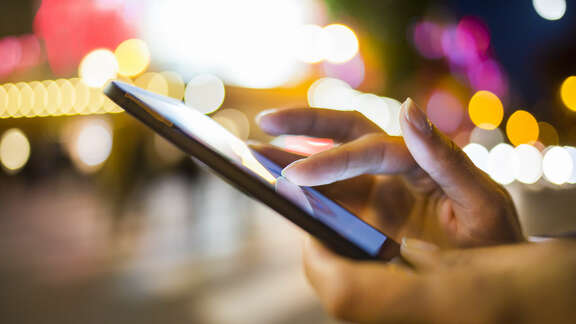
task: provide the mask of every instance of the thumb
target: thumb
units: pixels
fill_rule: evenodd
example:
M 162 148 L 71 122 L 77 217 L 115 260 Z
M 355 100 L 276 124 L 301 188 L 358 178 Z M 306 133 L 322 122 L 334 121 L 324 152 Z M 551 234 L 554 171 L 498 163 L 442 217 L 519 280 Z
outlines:
M 426 115 L 409 97 L 402 105 L 401 124 L 405 143 L 417 164 L 440 186 L 446 195 L 461 205 L 470 206 L 475 198 L 484 196 L 485 192 L 483 184 L 487 183 L 486 175 L 478 169 L 461 149 L 446 136 L 438 131 L 428 119 Z
M 431 270 L 437 268 L 441 264 L 440 259 L 440 249 L 435 245 L 431 243 L 415 239 L 407 238 L 406 237 L 402 239 L 401 250 L 401 254 L 402 258 L 418 270 Z

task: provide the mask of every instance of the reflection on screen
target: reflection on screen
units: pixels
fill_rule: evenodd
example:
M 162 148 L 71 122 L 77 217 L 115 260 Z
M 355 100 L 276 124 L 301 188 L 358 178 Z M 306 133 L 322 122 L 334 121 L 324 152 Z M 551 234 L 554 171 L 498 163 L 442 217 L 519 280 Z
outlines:
M 117 83 L 121 88 L 130 93 L 149 108 L 171 122 L 183 132 L 192 138 L 208 146 L 232 162 L 243 167 L 247 172 L 262 180 L 265 185 L 273 186 L 279 194 L 292 201 L 311 216 L 319 220 L 357 245 L 371 255 L 376 256 L 387 237 L 313 188 L 297 186 L 281 176 L 281 168 L 265 157 L 249 149 L 247 145 L 212 119 L 174 99 L 155 94 L 126 84 Z

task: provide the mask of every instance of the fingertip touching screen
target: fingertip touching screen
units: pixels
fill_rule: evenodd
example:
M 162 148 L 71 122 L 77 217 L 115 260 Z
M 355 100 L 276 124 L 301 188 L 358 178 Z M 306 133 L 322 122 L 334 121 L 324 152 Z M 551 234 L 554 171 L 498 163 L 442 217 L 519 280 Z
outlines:
M 149 113 L 159 116 L 191 139 L 200 143 L 219 154 L 231 163 L 237 165 L 248 175 L 261 181 L 263 185 L 272 187 L 281 196 L 291 201 L 310 217 L 315 218 L 353 243 L 372 256 L 377 256 L 386 240 L 386 236 L 314 188 L 298 186 L 281 176 L 281 168 L 276 164 L 264 156 L 252 150 L 241 140 L 212 119 L 177 100 L 149 92 L 127 84 L 115 82 L 116 86 L 139 101 L 140 106 L 145 105 Z

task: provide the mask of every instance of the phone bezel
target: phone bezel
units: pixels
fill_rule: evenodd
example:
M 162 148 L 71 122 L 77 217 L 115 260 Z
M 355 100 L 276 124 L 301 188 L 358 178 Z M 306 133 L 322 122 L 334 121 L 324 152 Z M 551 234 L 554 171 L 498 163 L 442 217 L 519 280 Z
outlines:
M 152 108 L 146 108 L 146 104 L 120 87 L 121 81 L 112 81 L 105 87 L 104 92 L 109 98 L 131 115 L 186 153 L 200 161 L 211 169 L 218 175 L 237 189 L 251 197 L 263 203 L 293 223 L 317 238 L 324 244 L 339 254 L 350 258 L 362 260 L 377 260 L 381 257 L 371 255 L 331 228 L 310 215 L 290 200 L 280 195 L 272 188 L 263 184 L 260 180 L 248 174 L 238 166 L 232 163 L 225 158 L 202 143 L 190 137 L 158 116 L 154 116 Z M 384 233 L 386 240 L 381 249 L 393 241 Z

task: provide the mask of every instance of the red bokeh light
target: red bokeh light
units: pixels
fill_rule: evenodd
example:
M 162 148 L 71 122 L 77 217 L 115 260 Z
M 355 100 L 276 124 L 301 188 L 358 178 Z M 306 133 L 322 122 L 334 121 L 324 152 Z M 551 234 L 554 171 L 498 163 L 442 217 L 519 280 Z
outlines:
M 55 74 L 63 76 L 75 72 L 78 65 L 83 57 L 92 50 L 98 48 L 106 48 L 113 49 L 123 41 L 134 36 L 134 29 L 123 14 L 123 2 L 119 1 L 113 2 L 116 6 L 109 5 L 105 6 L 99 5 L 97 1 L 87 0 L 43 0 L 35 20 L 35 31 L 38 37 L 44 41 L 50 66 Z

